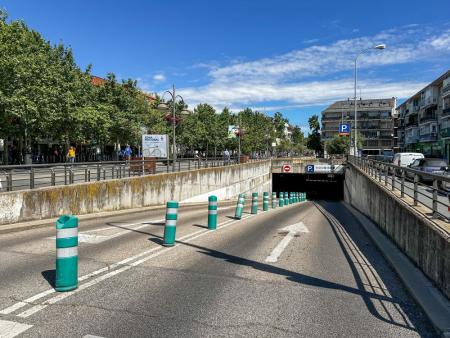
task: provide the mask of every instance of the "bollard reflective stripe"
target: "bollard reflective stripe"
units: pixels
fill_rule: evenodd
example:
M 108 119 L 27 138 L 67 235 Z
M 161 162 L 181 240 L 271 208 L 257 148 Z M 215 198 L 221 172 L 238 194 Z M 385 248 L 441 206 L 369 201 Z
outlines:
M 284 205 L 284 194 L 285 193 L 281 192 L 279 194 L 279 207 L 283 207 Z
M 235 214 L 235 218 L 237 219 L 241 219 L 243 211 L 245 200 L 245 194 L 241 193 L 238 198 Z
M 209 196 L 208 201 L 208 229 L 213 230 L 215 230 L 217 226 L 217 197 L 212 195 L 213 196 Z
M 57 220 L 56 225 L 56 267 L 55 290 L 60 292 L 69 291 L 76 289 L 78 285 L 78 218 L 71 215 L 63 215 Z
M 254 193 L 252 193 L 252 201 L 251 210 L 251 214 L 257 214 L 258 210 L 258 193 L 256 192 Z
M 264 192 L 263 195 L 263 211 L 268 211 L 269 209 L 269 194 L 268 192 Z
M 276 192 L 272 192 L 272 209 L 275 209 L 277 205 Z
M 177 201 L 168 201 L 166 207 L 166 221 L 164 231 L 164 239 L 163 244 L 166 246 L 172 246 L 175 244 L 176 234 L 176 226 L 178 211 L 178 207 L 179 205 Z

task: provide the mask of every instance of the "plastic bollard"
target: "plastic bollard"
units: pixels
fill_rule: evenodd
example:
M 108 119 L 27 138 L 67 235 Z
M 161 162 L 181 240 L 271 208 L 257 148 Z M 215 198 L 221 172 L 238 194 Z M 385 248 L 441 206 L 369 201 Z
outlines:
M 56 221 L 56 271 L 55 290 L 60 292 L 69 291 L 76 289 L 78 285 L 78 218 L 71 215 L 63 215 Z
M 252 193 L 252 199 L 251 210 L 251 214 L 257 214 L 258 210 L 258 193 L 256 192 L 254 193 Z
M 285 206 L 286 206 L 290 204 L 289 201 L 289 197 L 287 192 L 285 192 L 284 195 L 284 202 Z
M 268 192 L 264 192 L 263 195 L 263 211 L 268 211 L 269 209 L 269 194 Z
M 164 231 L 164 238 L 163 245 L 166 246 L 172 246 L 175 244 L 176 234 L 176 226 L 177 218 L 179 203 L 176 201 L 169 201 L 167 202 L 166 211 L 166 221 Z
M 245 201 L 245 194 L 239 194 L 239 195 L 235 212 L 235 218 L 237 219 L 241 219 L 242 217 L 243 210 Z
M 279 194 L 279 207 L 283 207 L 284 205 L 284 194 L 285 193 L 281 192 Z
M 277 205 L 276 192 L 272 192 L 272 209 L 275 209 Z
M 217 229 L 217 197 L 213 195 L 208 197 L 208 229 L 213 230 Z

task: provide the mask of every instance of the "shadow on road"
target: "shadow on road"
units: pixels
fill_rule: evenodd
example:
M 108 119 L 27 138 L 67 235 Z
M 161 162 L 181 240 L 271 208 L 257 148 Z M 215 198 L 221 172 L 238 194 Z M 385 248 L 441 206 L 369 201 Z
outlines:
M 367 253 L 368 247 L 367 243 L 363 243 L 360 238 L 353 239 L 343 228 L 342 224 L 329 219 L 327 214 L 324 213 L 337 239 L 354 276 L 357 286 L 356 288 L 296 272 L 272 265 L 248 259 L 194 244 L 181 241 L 177 241 L 177 243 L 199 249 L 198 252 L 230 263 L 250 267 L 254 269 L 274 274 L 285 276 L 288 280 L 305 285 L 329 289 L 339 290 L 360 296 L 371 314 L 378 319 L 389 324 L 416 331 L 415 324 L 414 308 L 410 304 L 406 304 L 399 298 L 391 295 L 389 291 L 392 287 L 393 282 L 399 284 L 399 280 L 385 280 L 384 266 L 381 265 L 380 260 L 374 257 L 373 253 Z M 373 278 L 368 278 L 367 266 L 372 268 Z M 354 253 L 350 255 L 349 250 L 355 251 L 359 253 L 359 257 L 355 258 Z M 369 282 L 365 281 L 361 278 L 361 274 L 365 275 Z M 393 316 L 392 307 L 394 307 L 397 316 Z M 373 279 L 377 280 L 375 284 L 370 284 Z M 340 204 L 342 209 L 342 204 L 334 202 L 329 204 Z M 328 209 L 328 203 L 323 203 Z M 403 318 L 399 321 L 395 318 Z M 379 313 L 381 308 L 383 314 Z M 155 239 L 149 239 L 155 242 L 156 243 Z M 369 258 L 365 258 L 366 253 Z
M 50 270 L 46 270 L 41 272 L 41 273 L 43 277 L 49 284 L 52 288 L 55 288 L 56 282 L 56 270 L 54 269 Z

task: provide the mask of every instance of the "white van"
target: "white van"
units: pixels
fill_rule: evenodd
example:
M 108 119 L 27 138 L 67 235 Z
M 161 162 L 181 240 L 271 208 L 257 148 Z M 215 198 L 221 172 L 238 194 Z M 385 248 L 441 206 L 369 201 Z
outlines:
M 421 153 L 408 153 L 404 152 L 406 153 L 398 153 L 394 154 L 393 160 L 392 162 L 393 164 L 398 166 L 405 167 L 409 166 L 414 160 L 424 158 L 424 155 Z

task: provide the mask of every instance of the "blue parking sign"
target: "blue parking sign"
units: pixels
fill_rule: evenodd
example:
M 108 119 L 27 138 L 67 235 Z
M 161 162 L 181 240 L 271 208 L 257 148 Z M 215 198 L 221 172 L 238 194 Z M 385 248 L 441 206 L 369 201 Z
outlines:
M 339 135 L 346 135 L 346 136 L 350 135 L 350 131 L 351 127 L 349 123 L 340 123 L 339 126 Z
M 309 173 L 314 173 L 314 165 L 307 165 L 306 168 L 306 172 Z

